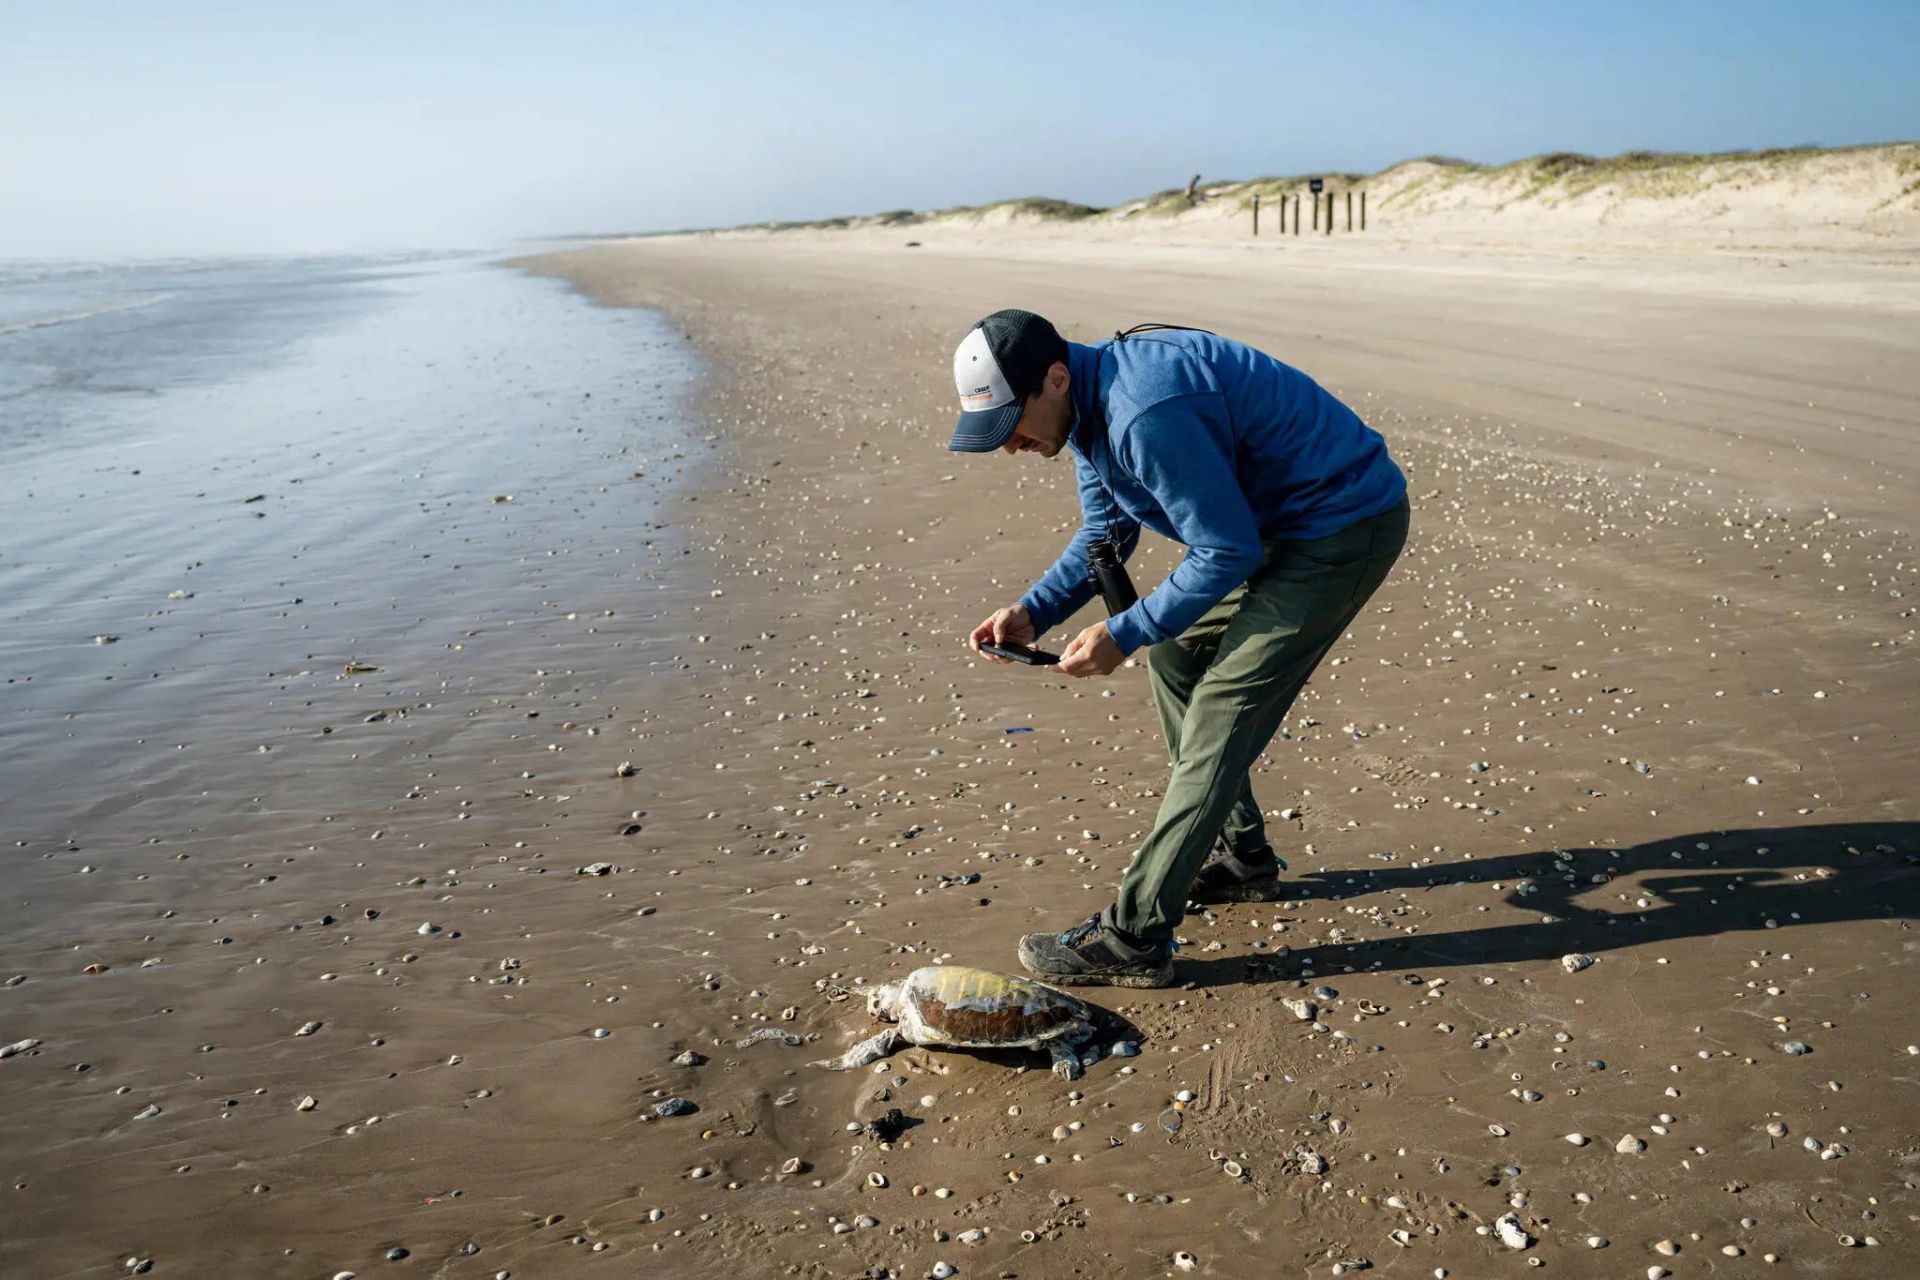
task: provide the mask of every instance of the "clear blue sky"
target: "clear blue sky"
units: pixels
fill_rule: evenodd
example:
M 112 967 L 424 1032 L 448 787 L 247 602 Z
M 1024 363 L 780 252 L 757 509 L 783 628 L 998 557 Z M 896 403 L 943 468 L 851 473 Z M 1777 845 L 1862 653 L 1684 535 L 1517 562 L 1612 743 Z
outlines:
M 1203 175 L 1241 177 L 1325 168 L 1363 171 L 1435 151 L 1495 163 L 1545 151 L 1700 150 L 1920 139 L 1920 0 L 1549 3 L 1344 2 L 858 3 L 391 3 L 0 0 L 0 257 L 465 246 L 545 233 L 652 229 L 955 204 L 1040 193 L 1104 205 Z

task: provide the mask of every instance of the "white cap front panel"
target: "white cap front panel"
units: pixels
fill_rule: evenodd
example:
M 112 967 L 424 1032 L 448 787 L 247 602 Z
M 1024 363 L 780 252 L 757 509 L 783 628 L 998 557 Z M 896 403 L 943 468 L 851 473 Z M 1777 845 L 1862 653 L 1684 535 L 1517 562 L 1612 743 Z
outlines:
M 954 358 L 954 372 L 963 412 L 977 412 L 1000 408 L 1016 399 L 992 353 L 984 328 L 976 327 L 967 334 L 956 350 Z

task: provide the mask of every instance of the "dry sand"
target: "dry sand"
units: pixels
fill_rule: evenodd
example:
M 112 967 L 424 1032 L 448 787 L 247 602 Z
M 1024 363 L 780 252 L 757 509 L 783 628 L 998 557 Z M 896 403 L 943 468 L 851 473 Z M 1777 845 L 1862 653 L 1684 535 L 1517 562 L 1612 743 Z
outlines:
M 171 991 L 186 1022 L 160 1021 L 153 994 L 110 996 L 146 947 L 124 937 L 112 972 L 82 978 L 87 957 L 43 947 L 1 1030 L 47 1043 L 0 1064 L 12 1191 L 0 1265 L 15 1275 L 103 1275 L 151 1256 L 155 1274 L 924 1277 L 943 1262 L 966 1278 L 1164 1275 L 1325 1276 L 1366 1263 L 1384 1275 L 1743 1275 L 1911 1276 L 1920 1265 L 1920 1001 L 1915 1000 L 1914 490 L 1920 459 L 1920 291 L 1912 268 L 1836 259 L 1444 251 L 1397 244 L 1146 246 L 954 232 L 907 249 L 903 232 L 621 242 L 535 261 L 607 303 L 664 306 L 716 362 L 701 403 L 720 456 L 666 511 L 690 553 L 639 653 L 576 638 L 559 677 L 502 686 L 540 732 L 389 746 L 382 802 L 428 749 L 440 777 L 536 775 L 475 834 L 436 825 L 431 860 L 379 861 L 307 820 L 310 918 L 248 920 L 243 976 Z M 945 454 L 951 344 L 978 313 L 1028 305 L 1086 339 L 1144 319 L 1195 323 L 1251 341 L 1313 372 L 1383 431 L 1411 478 L 1416 534 L 1397 572 L 1304 696 L 1255 785 L 1292 869 L 1288 900 L 1190 915 L 1177 990 L 1099 994 L 1147 1033 L 1141 1055 L 1062 1084 L 1038 1055 L 905 1051 L 869 1074 L 807 1070 L 871 1029 L 854 991 L 940 960 L 1011 969 L 1016 937 L 1096 910 L 1153 813 L 1165 766 L 1141 668 L 1089 683 L 972 660 L 961 637 L 1046 567 L 1076 519 L 1066 463 Z M 162 1058 L 139 1092 L 62 1109 L 74 1038 L 110 1076 Z M 226 853 L 177 906 L 203 921 L 246 904 L 258 873 Z M 141 1129 L 131 1117 L 159 1093 L 195 1127 Z M 913 1123 L 888 1146 L 856 1130 L 893 1107 Z M 1154 544 L 1135 577 L 1156 582 L 1178 549 Z M 1176 1135 L 1160 1124 L 1180 1090 L 1193 1093 Z M 695 1101 L 695 1115 L 651 1119 L 666 1096 Z M 195 1041 L 226 1045 L 198 1074 Z

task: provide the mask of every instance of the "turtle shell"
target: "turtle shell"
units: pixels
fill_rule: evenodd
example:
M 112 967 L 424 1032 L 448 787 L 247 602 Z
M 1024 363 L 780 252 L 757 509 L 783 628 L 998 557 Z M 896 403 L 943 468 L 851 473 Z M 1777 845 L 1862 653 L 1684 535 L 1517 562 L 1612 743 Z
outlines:
M 1071 995 L 1030 980 L 962 966 L 930 966 L 916 970 L 902 980 L 899 1003 L 902 1027 L 915 1042 L 979 1048 L 1037 1045 L 1089 1026 L 1096 1010 Z

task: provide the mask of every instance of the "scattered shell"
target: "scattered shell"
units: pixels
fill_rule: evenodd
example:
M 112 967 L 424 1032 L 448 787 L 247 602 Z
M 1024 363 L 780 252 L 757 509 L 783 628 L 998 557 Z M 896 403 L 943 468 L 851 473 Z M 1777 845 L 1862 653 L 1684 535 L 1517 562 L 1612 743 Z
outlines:
M 1182 1271 L 1192 1271 L 1197 1265 L 1197 1260 L 1193 1254 L 1182 1251 L 1174 1254 L 1172 1258 L 1173 1266 Z
M 870 1172 L 867 1177 L 868 1186 L 875 1189 L 885 1189 L 888 1185 L 888 1180 L 884 1174 L 877 1172 Z
M 948 1280 L 956 1274 L 956 1269 L 950 1264 L 940 1260 L 934 1264 L 929 1273 L 933 1280 Z
M 6 1059 L 32 1050 L 40 1045 L 41 1041 L 34 1039 L 23 1039 L 0 1048 L 0 1059 Z
M 1585 1135 L 1577 1132 L 1565 1134 L 1565 1140 L 1569 1143 L 1577 1147 L 1583 1147 L 1589 1144 L 1590 1139 Z
M 789 1176 L 803 1172 L 807 1167 L 806 1162 L 798 1157 L 790 1157 L 780 1167 L 780 1173 Z
M 1223 1171 L 1231 1178 L 1238 1180 L 1245 1176 L 1245 1170 L 1240 1164 L 1232 1160 L 1226 1160 L 1222 1166 Z
M 1493 1225 L 1501 1242 L 1511 1249 L 1524 1250 L 1534 1243 L 1534 1239 L 1521 1226 L 1516 1215 L 1509 1213 L 1497 1219 Z
M 1789 1040 L 1780 1045 L 1781 1050 L 1791 1056 L 1804 1056 L 1813 1052 L 1812 1047 L 1803 1042 L 1796 1040 Z
M 317 1099 L 311 1095 L 302 1098 L 297 1105 L 296 1109 L 300 1112 L 310 1112 L 317 1108 Z
M 668 1098 L 656 1104 L 653 1109 L 654 1114 L 661 1118 L 671 1118 L 695 1114 L 700 1109 L 696 1103 L 688 1099 L 676 1096 Z
M 1596 1235 L 1587 1237 L 1586 1242 L 1587 1246 L 1591 1249 L 1603 1249 L 1609 1246 L 1610 1242 L 1606 1237 Z
M 1634 1135 L 1629 1134 L 1622 1137 L 1615 1145 L 1615 1150 L 1622 1154 L 1637 1154 L 1644 1151 L 1647 1145 L 1644 1140 Z
M 1592 966 L 1595 962 L 1594 957 L 1581 953 L 1569 953 L 1561 958 L 1560 962 L 1564 970 L 1571 974 Z

